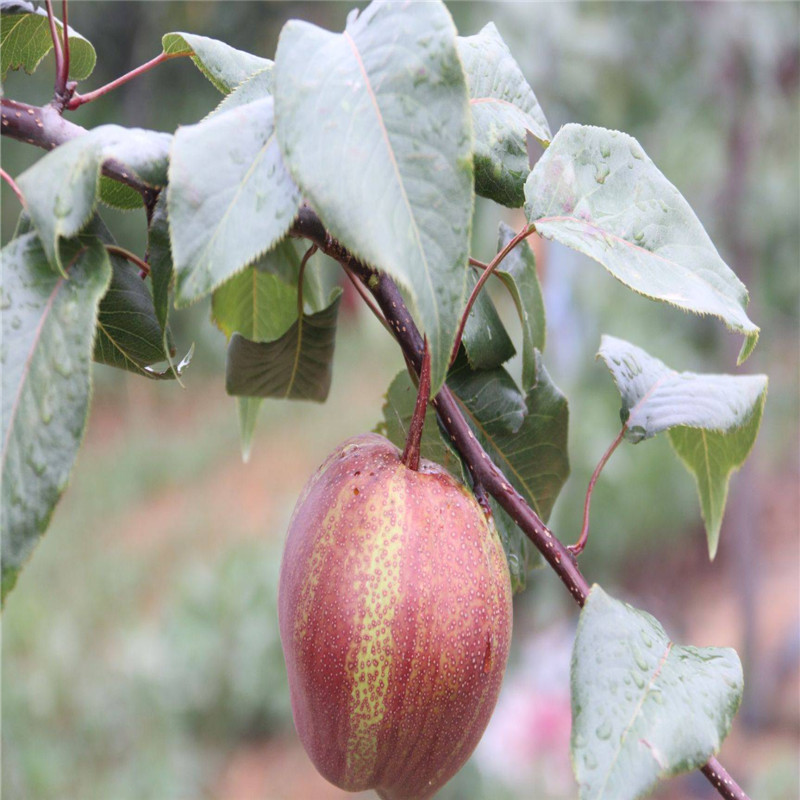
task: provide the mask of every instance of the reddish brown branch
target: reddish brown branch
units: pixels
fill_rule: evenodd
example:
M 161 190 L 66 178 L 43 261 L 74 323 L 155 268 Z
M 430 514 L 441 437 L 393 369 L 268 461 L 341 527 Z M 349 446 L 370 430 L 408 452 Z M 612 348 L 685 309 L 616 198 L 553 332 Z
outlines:
M 581 607 L 589 593 L 589 585 L 578 569 L 575 560 L 566 548 L 552 533 L 492 461 L 475 437 L 464 417 L 457 400 L 449 388 L 444 386 L 433 400 L 434 407 L 454 446 L 468 465 L 473 478 L 498 502 L 540 551 Z M 290 233 L 312 240 L 323 252 L 351 269 L 369 288 L 387 320 L 406 358 L 419 376 L 422 365 L 423 340 L 396 285 L 387 275 L 375 272 L 351 256 L 345 248 L 328 234 L 318 217 L 309 207 L 302 207 Z
M 703 774 L 722 797 L 726 800 L 749 800 L 748 796 L 716 758 L 712 756 L 706 764 L 700 768 Z
M 3 135 L 44 149 L 49 150 L 87 133 L 86 129 L 63 118 L 53 105 L 35 106 L 5 98 L 1 98 L 0 129 Z M 104 161 L 102 169 L 104 175 L 132 188 L 142 195 L 146 206 L 153 206 L 159 190 L 142 182 L 130 174 L 129 170 L 120 162 L 111 159 Z

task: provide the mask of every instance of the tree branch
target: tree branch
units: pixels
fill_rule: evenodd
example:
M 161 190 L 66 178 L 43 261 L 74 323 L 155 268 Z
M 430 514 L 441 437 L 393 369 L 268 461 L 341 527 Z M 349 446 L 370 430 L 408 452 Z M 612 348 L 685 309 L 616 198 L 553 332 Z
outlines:
M 0 101 L 2 108 L 0 115 L 0 127 L 3 135 L 50 151 L 58 146 L 87 133 L 86 129 L 64 119 L 53 105 L 33 106 L 5 98 Z M 102 169 L 104 175 L 134 189 L 142 196 L 146 206 L 153 207 L 159 191 L 135 178 L 124 165 L 112 158 L 104 162 Z
M 433 400 L 434 407 L 453 444 L 467 464 L 474 478 L 507 512 L 543 555 L 581 607 L 589 593 L 589 586 L 566 547 L 555 537 L 492 461 L 475 437 L 462 412 L 459 399 L 445 385 Z M 354 258 L 343 246 L 329 235 L 312 209 L 303 206 L 290 233 L 311 240 L 327 255 L 340 262 L 360 277 L 373 294 L 405 356 L 419 375 L 422 366 L 423 340 L 396 285 L 387 275 L 374 271 Z

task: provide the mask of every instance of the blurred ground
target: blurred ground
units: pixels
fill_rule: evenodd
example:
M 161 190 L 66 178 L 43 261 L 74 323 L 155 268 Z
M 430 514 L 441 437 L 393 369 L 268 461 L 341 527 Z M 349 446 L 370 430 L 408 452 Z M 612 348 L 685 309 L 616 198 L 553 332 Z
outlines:
M 299 800 L 347 797 L 320 779 L 294 738 L 275 614 L 277 564 L 288 518 L 305 479 L 338 443 L 378 422 L 383 393 L 403 361 L 372 319 L 346 318 L 338 336 L 332 393 L 327 405 L 265 403 L 249 465 L 240 461 L 235 408 L 220 380 L 224 345 L 202 305 L 173 316 L 177 340 L 198 343 L 185 391 L 100 368 L 87 437 L 70 487 L 4 611 L 2 666 L 2 797 L 13 800 Z M 593 499 L 593 537 L 581 560 L 588 578 L 656 616 L 679 643 L 734 646 L 745 661 L 745 701 L 720 757 L 756 800 L 793 800 L 799 796 L 798 755 L 800 736 L 800 472 L 798 461 L 799 118 L 800 5 L 728 3 L 459 4 L 451 6 L 462 33 L 473 33 L 493 18 L 529 78 L 554 128 L 571 119 L 631 132 L 693 205 L 723 254 L 752 291 L 752 317 L 764 329 L 759 347 L 743 369 L 771 376 L 763 427 L 750 461 L 733 480 L 717 561 L 709 563 L 694 487 L 661 439 L 617 451 Z M 619 401 L 603 368 L 592 363 L 601 331 L 628 338 L 680 369 L 733 371 L 739 342 L 713 322 L 697 320 L 634 297 L 595 267 L 558 247 L 538 252 L 548 311 L 548 370 L 570 399 L 572 477 L 554 512 L 553 528 L 566 541 L 575 537 L 588 475 L 617 430 Z M 569 706 L 567 671 L 577 612 L 554 577 L 542 570 L 515 604 L 514 650 L 497 712 L 473 760 L 440 795 L 441 800 L 565 800 L 576 796 L 568 758 Z M 99 46 L 98 85 L 156 54 L 162 32 L 182 29 L 210 35 L 270 56 L 283 19 L 294 15 L 340 29 L 349 4 L 161 3 L 74 3 L 69 20 Z M 202 117 L 218 97 L 191 65 L 174 63 L 81 112 L 76 121 L 89 126 L 112 120 L 169 130 Z M 498 219 L 515 220 L 493 204 L 478 202 L 475 230 L 477 257 L 492 256 Z M 666 782 L 655 797 L 690 800 L 716 796 L 701 775 Z M 33 79 L 11 74 L 4 91 L 29 101 L 28 80 L 45 99 L 53 86 L 47 60 Z M 126 245 L 140 252 L 142 220 L 132 213 L 109 219 Z M 3 141 L 3 166 L 16 175 L 39 154 Z M 17 208 L 3 187 L 3 241 L 13 229 Z

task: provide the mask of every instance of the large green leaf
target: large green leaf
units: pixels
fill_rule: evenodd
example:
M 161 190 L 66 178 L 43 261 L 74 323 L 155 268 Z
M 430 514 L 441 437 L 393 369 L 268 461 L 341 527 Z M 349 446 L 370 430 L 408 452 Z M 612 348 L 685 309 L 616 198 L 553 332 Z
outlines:
M 546 336 L 545 308 L 537 273 L 534 254 L 527 241 L 523 241 L 510 252 L 496 269 L 496 273 L 505 285 L 514 300 L 520 319 L 522 328 L 522 385 L 525 392 L 535 384 L 537 372 L 537 351 L 542 352 L 545 346 Z M 499 226 L 498 243 L 498 253 L 516 236 L 514 230 L 502 221 Z
M 13 70 L 24 69 L 28 74 L 33 73 L 40 63 L 53 47 L 53 43 L 46 11 L 24 2 L 3 0 L 0 6 L 2 13 L 0 17 L 0 56 L 2 80 L 5 81 L 9 69 Z M 91 74 L 96 62 L 96 52 L 91 44 L 70 26 L 68 26 L 70 55 L 69 77 L 74 80 L 83 80 Z M 56 19 L 56 25 L 60 36 L 63 29 L 61 21 Z
M 503 369 L 472 371 L 461 356 L 448 378 L 448 383 L 476 437 L 496 465 L 502 470 L 513 486 L 544 521 L 548 519 L 555 501 L 569 474 L 569 464 L 567 450 L 568 408 L 566 399 L 552 382 L 537 352 L 536 357 L 536 381 L 526 394 L 521 393 L 508 373 Z M 506 551 L 515 589 L 523 588 L 527 572 L 538 563 L 538 553 L 517 525 L 493 499 L 492 507 L 498 529 Z
M 767 377 L 763 375 L 737 376 L 676 372 L 643 350 L 623 340 L 603 335 L 599 354 L 611 372 L 623 401 L 620 416 L 626 426 L 625 437 L 635 443 L 667 429 L 673 447 L 696 479 L 711 557 L 716 553 L 731 472 L 740 467 L 750 453 L 759 429 L 767 392 Z
M 542 236 L 562 243 L 601 263 L 611 274 L 634 291 L 695 313 L 715 315 L 746 337 L 739 358 L 740 363 L 754 350 L 760 329 L 745 314 L 748 297 L 746 289 L 722 259 L 688 203 L 646 155 L 636 140 L 625 134 L 601 128 L 571 124 L 563 127 L 535 166 L 525 185 L 527 218 Z
M 271 65 L 271 61 L 232 47 L 220 41 L 199 35 L 181 32 L 166 33 L 162 38 L 162 46 L 164 54 L 173 55 L 182 54 L 191 55 L 192 61 L 211 83 L 223 94 L 229 93 L 255 73 Z
M 151 294 L 135 266 L 119 256 L 111 254 L 112 278 L 107 291 L 100 303 L 97 321 L 97 334 L 94 346 L 94 361 L 147 376 L 154 376 L 145 367 L 165 360 L 163 334 L 156 315 Z
M 3 272 L 2 301 L 2 518 L 2 597 L 13 588 L 18 574 L 47 525 L 54 508 L 67 483 L 84 431 L 90 397 L 90 371 L 92 347 L 98 304 L 110 280 L 111 270 L 107 253 L 99 239 L 72 248 L 67 279 L 52 272 L 36 233 L 29 233 L 12 241 L 2 252 Z
M 466 83 L 457 52 L 454 23 L 440 2 L 412 3 L 387 2 L 370 4 L 359 16 L 351 13 L 344 34 L 331 33 L 304 22 L 289 21 L 280 35 L 274 71 L 277 134 L 287 166 L 332 235 L 367 263 L 388 273 L 408 291 L 415 318 L 427 335 L 431 349 L 432 391 L 436 392 L 445 378 L 457 324 L 464 303 L 473 198 L 471 127 Z
M 729 730 L 740 703 L 743 686 L 742 668 L 737 654 L 729 648 L 675 646 L 653 616 L 614 599 L 596 585 L 592 589 L 580 617 L 571 663 L 572 719 L 572 761 L 582 800 L 634 800 L 643 796 L 662 778 L 693 770 L 703 765 L 718 749 Z
M 226 370 L 226 389 L 230 395 L 253 397 L 273 397 L 324 402 L 329 392 L 332 374 L 331 368 L 339 303 L 342 291 L 337 289 L 328 307 L 313 314 L 303 314 L 280 338 L 267 342 L 253 342 L 235 332 L 232 336 L 228 348 Z
M 114 125 L 106 125 L 95 129 L 54 149 L 18 177 L 17 182 L 26 200 L 28 212 L 42 240 L 44 249 L 50 263 L 64 275 L 58 243 L 61 238 L 69 238 L 80 232 L 91 218 L 96 207 L 101 166 L 106 159 L 114 158 L 130 169 L 131 174 L 153 187 L 162 186 L 166 181 L 167 160 L 171 135 L 152 131 L 124 128 Z
M 521 207 L 524 201 L 524 185 L 530 171 L 527 147 L 527 131 L 546 146 L 552 137 L 546 118 L 534 94 L 517 63 L 493 23 L 489 23 L 475 36 L 458 38 L 458 49 L 468 81 L 474 133 L 475 184 L 477 193 L 509 207 Z
M 176 303 L 183 306 L 201 298 L 270 249 L 288 230 L 299 206 L 300 195 L 284 166 L 275 137 L 272 98 L 266 98 L 210 117 L 198 124 L 179 128 L 175 136 L 171 155 L 168 200 L 173 258 L 176 274 Z M 209 159 L 213 159 L 214 169 L 208 169 Z

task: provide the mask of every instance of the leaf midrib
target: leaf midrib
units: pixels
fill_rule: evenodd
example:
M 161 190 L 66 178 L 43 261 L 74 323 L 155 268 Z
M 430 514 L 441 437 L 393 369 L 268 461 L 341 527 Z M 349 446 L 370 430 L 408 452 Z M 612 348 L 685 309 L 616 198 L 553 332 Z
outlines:
M 412 228 L 431 297 L 435 297 L 435 291 L 431 276 L 431 271 L 426 252 L 423 247 L 417 221 L 410 203 L 394 152 L 377 99 L 356 43 L 349 32 L 345 30 L 342 35 L 348 43 L 356 60 L 357 65 L 362 77 L 383 137 L 402 197 L 412 224 Z M 439 315 L 438 304 L 434 302 L 432 306 L 433 312 L 436 322 L 436 330 L 440 329 L 441 324 Z M 415 295 L 413 287 L 409 287 Z
M 625 741 L 642 709 L 644 703 L 649 695 L 667 660 L 673 647 L 673 641 L 668 641 L 665 651 L 661 658 L 646 687 L 643 689 L 641 697 L 634 709 L 629 721 L 619 738 L 619 746 L 607 770 L 603 783 L 595 797 L 599 799 L 603 797 L 605 789 L 609 781 L 614 768 L 622 752 Z

